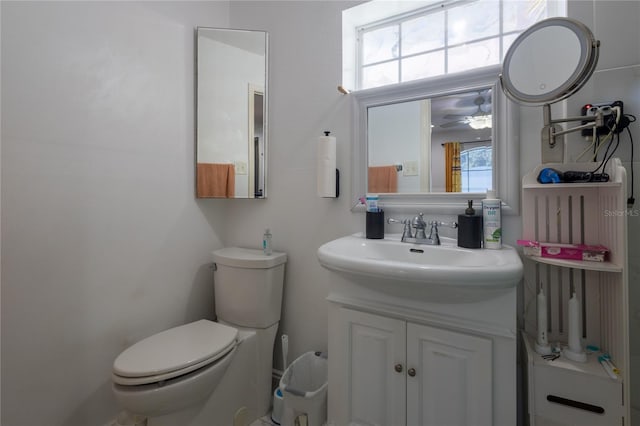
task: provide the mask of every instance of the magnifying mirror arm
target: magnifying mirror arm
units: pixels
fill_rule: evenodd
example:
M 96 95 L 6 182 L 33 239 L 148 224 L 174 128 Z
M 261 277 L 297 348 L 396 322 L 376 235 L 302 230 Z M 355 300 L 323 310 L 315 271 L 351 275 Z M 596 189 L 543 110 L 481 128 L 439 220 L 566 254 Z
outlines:
M 550 104 L 545 104 L 543 107 L 543 116 L 544 126 L 542 132 L 543 154 L 543 163 L 546 162 L 544 156 L 545 149 L 544 144 L 547 144 L 549 148 L 554 148 L 556 144 L 556 137 L 584 129 L 596 128 L 604 125 L 604 118 L 602 112 L 598 111 L 596 115 L 590 116 L 570 117 L 559 119 L 552 119 Z M 555 124 L 575 121 L 586 121 L 591 122 L 568 129 L 562 129 Z

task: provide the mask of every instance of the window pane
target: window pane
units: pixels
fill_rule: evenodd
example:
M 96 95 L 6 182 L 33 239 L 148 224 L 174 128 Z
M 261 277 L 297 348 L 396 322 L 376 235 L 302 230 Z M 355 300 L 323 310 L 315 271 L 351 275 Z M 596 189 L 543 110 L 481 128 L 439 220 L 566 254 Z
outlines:
M 402 55 L 405 56 L 436 49 L 444 47 L 445 24 L 444 23 L 444 12 L 438 12 L 438 13 L 427 15 L 414 19 L 405 22 L 401 24 Z
M 522 31 L 538 21 L 544 19 L 548 16 L 546 1 L 534 0 L 504 0 L 503 7 L 503 32 Z
M 368 64 L 393 59 L 399 56 L 399 25 L 394 25 L 382 28 L 362 33 L 363 64 Z
M 449 10 L 448 29 L 448 41 L 449 45 L 464 43 L 470 41 L 499 34 L 499 1 L 495 0 L 479 0 L 469 5 L 458 7 Z
M 458 72 L 470 69 L 493 65 L 500 63 L 499 41 L 498 37 L 480 42 L 466 44 L 455 48 L 449 49 L 448 54 L 448 73 Z
M 491 188 L 492 184 L 492 147 L 477 147 L 462 151 L 460 155 L 461 159 L 462 192 L 484 192 L 487 188 Z
M 444 51 L 438 51 L 430 53 L 416 56 L 402 60 L 402 72 L 401 81 L 408 81 L 441 75 L 445 73 L 444 64 Z
M 512 34 L 510 35 L 504 36 L 503 39 L 502 43 L 503 45 L 502 50 L 503 48 L 502 54 L 502 58 L 503 60 L 509 48 L 513 43 L 519 34 Z
M 392 61 L 390 62 L 384 63 L 363 68 L 362 73 L 362 82 L 361 87 L 363 89 L 398 83 L 398 61 Z

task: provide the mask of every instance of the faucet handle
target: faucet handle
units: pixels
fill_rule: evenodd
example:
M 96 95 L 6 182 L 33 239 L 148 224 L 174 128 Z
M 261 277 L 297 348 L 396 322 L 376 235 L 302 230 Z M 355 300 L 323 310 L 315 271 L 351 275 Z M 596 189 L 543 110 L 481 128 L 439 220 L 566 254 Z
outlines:
M 388 218 L 386 223 L 393 224 L 403 224 L 404 226 L 401 241 L 405 241 L 407 237 L 408 238 L 413 238 L 413 236 L 411 226 L 411 220 L 409 219 L 404 219 L 400 220 L 392 218 Z
M 432 227 L 436 226 L 436 230 L 438 226 L 444 226 L 449 227 L 455 229 L 458 227 L 458 223 L 454 221 L 452 222 L 437 221 L 433 220 L 435 221 L 430 221 L 429 223 Z

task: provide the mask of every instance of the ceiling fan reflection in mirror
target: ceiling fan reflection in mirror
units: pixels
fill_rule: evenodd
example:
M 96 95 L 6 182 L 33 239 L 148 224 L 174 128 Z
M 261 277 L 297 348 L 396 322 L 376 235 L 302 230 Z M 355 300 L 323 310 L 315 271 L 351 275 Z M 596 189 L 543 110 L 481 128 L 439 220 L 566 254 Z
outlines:
M 466 125 L 474 129 L 483 129 L 492 127 L 491 104 L 490 93 L 488 92 L 484 93 L 480 92 L 473 100 L 473 104 L 478 109 L 469 115 L 459 114 L 448 114 L 443 117 L 448 120 L 453 120 L 440 125 L 441 128 L 449 128 Z M 461 100 L 460 104 L 464 104 L 464 100 Z

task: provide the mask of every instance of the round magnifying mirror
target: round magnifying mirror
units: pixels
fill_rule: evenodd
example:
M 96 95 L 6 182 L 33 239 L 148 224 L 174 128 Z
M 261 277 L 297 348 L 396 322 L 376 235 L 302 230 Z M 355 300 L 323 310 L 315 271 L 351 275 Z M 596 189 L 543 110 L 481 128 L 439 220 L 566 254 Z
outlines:
M 502 74 L 500 77 L 503 89 L 510 98 L 519 103 L 538 105 L 556 102 L 566 98 L 581 88 L 591 76 L 597 63 L 599 44 L 588 27 L 577 21 L 567 18 L 549 18 L 535 24 L 522 33 L 510 47 L 503 62 Z

